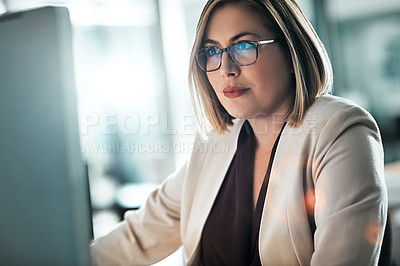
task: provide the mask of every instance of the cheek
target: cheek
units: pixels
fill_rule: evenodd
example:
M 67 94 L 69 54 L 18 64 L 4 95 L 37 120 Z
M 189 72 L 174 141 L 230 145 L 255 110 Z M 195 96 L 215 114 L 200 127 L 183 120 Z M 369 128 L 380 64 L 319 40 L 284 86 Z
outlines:
M 260 60 L 261 66 L 260 64 L 260 69 L 265 69 L 264 77 L 274 80 L 278 80 L 282 81 L 290 78 L 291 72 L 291 61 L 290 57 L 285 50 L 281 47 L 278 46 L 268 54 L 259 53 L 259 57 L 264 60 Z M 260 75 L 263 76 L 263 74 Z
M 281 50 L 281 55 L 277 61 L 276 59 L 273 63 L 275 67 L 275 74 L 282 80 L 290 81 L 291 77 L 291 71 L 290 58 L 282 51 Z
M 288 64 L 285 60 L 276 60 L 274 61 L 270 61 L 259 67 L 255 73 L 254 71 L 254 76 L 257 76 L 259 81 L 265 84 L 268 84 L 274 87 L 278 87 L 278 88 L 290 86 L 291 80 L 290 66 Z

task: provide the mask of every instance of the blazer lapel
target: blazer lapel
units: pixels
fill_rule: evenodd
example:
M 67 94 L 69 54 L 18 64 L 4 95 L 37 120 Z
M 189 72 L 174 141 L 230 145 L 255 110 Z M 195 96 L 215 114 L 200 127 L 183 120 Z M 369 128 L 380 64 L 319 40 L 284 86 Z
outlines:
M 203 228 L 225 176 L 237 148 L 237 141 L 239 133 L 244 121 L 239 119 L 230 130 L 230 132 L 224 135 L 217 135 L 210 138 L 206 144 L 209 150 L 198 177 L 198 182 L 195 193 L 193 196 L 193 203 L 188 220 L 187 227 L 185 234 L 185 238 L 190 246 L 187 246 L 187 254 L 189 258 L 193 258 L 199 244 Z

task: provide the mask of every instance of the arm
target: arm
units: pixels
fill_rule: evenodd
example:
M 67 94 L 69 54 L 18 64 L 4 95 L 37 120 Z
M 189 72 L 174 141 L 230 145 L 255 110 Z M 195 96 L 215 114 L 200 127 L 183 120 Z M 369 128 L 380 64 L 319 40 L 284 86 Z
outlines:
M 316 149 L 313 170 L 313 175 L 315 179 L 315 208 L 314 212 L 316 225 L 316 229 L 314 237 L 314 245 L 315 251 L 312 257 L 311 265 L 376 265 L 378 261 L 383 234 L 386 221 L 387 209 L 387 194 L 384 182 L 383 159 L 383 151 L 378 128 L 370 115 L 360 108 L 356 107 L 349 107 L 336 113 L 327 123 L 321 133 Z
M 186 170 L 186 163 L 180 170 L 170 176 L 162 183 L 158 189 L 151 193 L 145 205 L 137 211 L 128 211 L 125 215 L 124 221 L 121 222 L 117 228 L 107 235 L 96 240 L 91 247 L 91 257 L 93 265 L 149 265 L 158 261 L 166 257 L 181 246 L 180 229 L 180 201 L 182 185 Z

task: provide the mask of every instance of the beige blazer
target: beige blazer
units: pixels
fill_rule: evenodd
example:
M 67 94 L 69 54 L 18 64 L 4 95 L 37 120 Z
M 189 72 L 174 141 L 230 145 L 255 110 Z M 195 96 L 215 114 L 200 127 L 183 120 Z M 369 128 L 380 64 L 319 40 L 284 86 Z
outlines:
M 361 108 L 340 98 L 326 95 L 319 98 L 309 109 L 301 126 L 297 128 L 286 126 L 282 133 L 274 159 L 260 227 L 259 240 L 259 253 L 262 265 L 377 265 L 387 214 L 387 194 L 384 182 L 383 152 L 379 130 L 371 115 Z M 182 245 L 187 265 L 199 265 L 199 244 L 203 227 L 235 152 L 238 135 L 244 120 L 237 120 L 230 133 L 223 135 L 210 135 L 206 142 L 196 135 L 192 154 L 185 165 L 166 179 L 160 187 L 150 195 L 145 206 L 138 211 L 126 213 L 125 218 L 114 231 L 94 243 L 91 248 L 93 265 L 148 265 L 160 260 L 170 254 Z

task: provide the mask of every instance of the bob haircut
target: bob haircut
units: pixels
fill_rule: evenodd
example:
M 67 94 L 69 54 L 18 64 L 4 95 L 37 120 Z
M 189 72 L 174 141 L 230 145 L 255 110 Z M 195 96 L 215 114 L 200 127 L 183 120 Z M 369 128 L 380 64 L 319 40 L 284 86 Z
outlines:
M 195 59 L 195 54 L 203 45 L 203 40 L 208 21 L 214 10 L 228 4 L 234 4 L 241 8 L 247 8 L 259 16 L 267 28 L 276 34 L 276 41 L 287 50 L 290 57 L 293 74 L 294 100 L 291 112 L 286 117 L 289 126 L 298 127 L 301 123 L 306 111 L 320 95 L 330 92 L 333 80 L 332 67 L 324 46 L 310 23 L 294 0 L 208 0 L 202 12 L 197 27 L 194 43 L 192 48 L 189 66 L 189 79 L 190 93 L 194 110 L 201 127 L 220 134 L 229 131 L 228 127 L 233 124 L 234 117 L 230 115 L 220 103 L 207 77 L 206 73 L 199 68 Z

